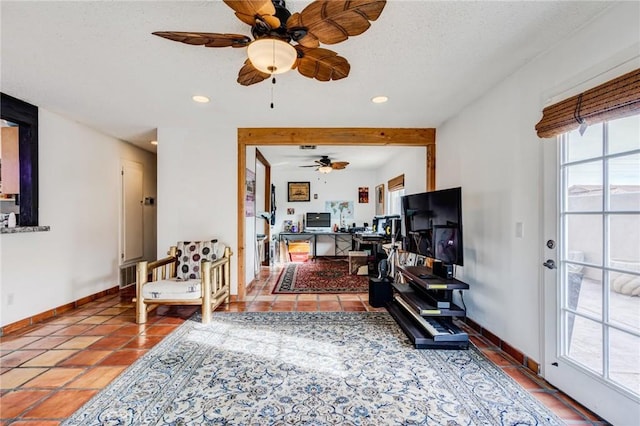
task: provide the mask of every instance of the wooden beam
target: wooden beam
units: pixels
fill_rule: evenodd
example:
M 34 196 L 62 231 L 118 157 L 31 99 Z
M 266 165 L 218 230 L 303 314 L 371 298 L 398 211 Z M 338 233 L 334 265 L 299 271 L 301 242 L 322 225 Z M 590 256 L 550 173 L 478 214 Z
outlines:
M 238 128 L 238 197 L 237 210 L 238 225 L 237 234 L 238 290 L 237 301 L 245 300 L 246 293 L 245 270 L 245 214 L 246 147 L 259 145 L 270 146 L 307 145 L 355 145 L 413 147 L 425 147 L 427 151 L 425 168 L 426 172 L 426 187 L 428 191 L 435 189 L 435 158 L 436 130 L 432 128 Z

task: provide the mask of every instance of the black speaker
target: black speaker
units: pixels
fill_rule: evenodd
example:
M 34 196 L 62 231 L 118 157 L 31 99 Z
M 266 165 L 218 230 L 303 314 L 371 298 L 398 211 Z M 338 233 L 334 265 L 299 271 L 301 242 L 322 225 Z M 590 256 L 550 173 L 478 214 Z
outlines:
M 391 284 L 391 280 L 388 278 L 379 279 L 377 278 L 369 278 L 369 304 L 374 307 L 385 307 L 388 302 L 392 301 L 393 293 Z
M 433 264 L 433 274 L 442 278 L 449 279 L 453 279 L 453 265 L 437 261 L 436 260 Z

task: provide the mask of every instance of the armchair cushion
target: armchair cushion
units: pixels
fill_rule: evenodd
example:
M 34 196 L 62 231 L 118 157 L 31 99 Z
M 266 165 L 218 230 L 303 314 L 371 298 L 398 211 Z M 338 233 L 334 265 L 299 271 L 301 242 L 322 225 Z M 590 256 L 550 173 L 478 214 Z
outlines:
M 188 280 L 172 279 L 162 280 L 153 282 L 149 282 L 143 286 L 142 291 L 143 297 L 146 299 L 161 299 L 165 300 L 180 299 L 197 299 L 201 297 L 201 281 L 197 279 Z
M 177 258 L 178 260 L 176 274 L 177 278 L 184 280 L 200 279 L 200 265 L 203 259 L 212 261 L 218 259 L 221 255 L 217 238 L 209 241 L 188 241 L 178 242 L 177 247 Z M 222 251 L 225 251 L 223 246 Z

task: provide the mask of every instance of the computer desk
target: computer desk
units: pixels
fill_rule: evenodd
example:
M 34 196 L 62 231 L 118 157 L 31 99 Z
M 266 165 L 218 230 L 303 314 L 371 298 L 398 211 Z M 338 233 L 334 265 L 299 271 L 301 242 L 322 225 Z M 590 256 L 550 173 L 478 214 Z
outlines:
M 346 232 L 312 232 L 306 231 L 304 232 L 283 232 L 279 233 L 279 241 L 303 241 L 307 240 L 311 242 L 313 249 L 311 257 L 315 258 L 317 251 L 317 241 L 319 236 L 326 236 L 334 239 L 334 256 L 347 256 L 349 251 L 352 250 L 353 244 L 353 234 Z M 348 246 L 341 247 L 339 243 L 348 243 Z

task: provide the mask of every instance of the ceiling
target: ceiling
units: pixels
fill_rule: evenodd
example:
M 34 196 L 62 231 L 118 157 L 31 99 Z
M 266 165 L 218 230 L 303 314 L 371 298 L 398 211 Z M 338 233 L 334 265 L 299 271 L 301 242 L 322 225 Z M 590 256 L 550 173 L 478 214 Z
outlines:
M 193 31 L 250 34 L 249 27 L 237 19 L 231 9 L 220 1 L 1 1 L 1 91 L 80 122 L 99 131 L 156 152 L 150 141 L 156 138 L 157 127 L 198 127 L 214 129 L 224 127 L 437 127 L 484 92 L 611 6 L 613 2 L 553 1 L 388 1 L 379 19 L 365 33 L 328 47 L 348 59 L 352 67 L 349 77 L 329 83 L 309 79 L 293 71 L 278 76 L 275 86 L 267 81 L 243 88 L 235 81 L 246 56 L 246 48 L 207 48 L 177 43 L 150 35 L 154 31 Z M 275 150 L 269 161 L 274 164 L 290 160 L 291 150 Z M 309 1 L 286 1 L 290 12 L 301 11 Z M 347 160 L 337 147 L 325 147 L 336 161 Z M 190 98 L 197 93 L 212 98 L 209 104 L 196 104 Z M 389 102 L 376 105 L 369 100 L 376 95 L 388 95 Z M 275 108 L 268 107 L 273 98 Z

